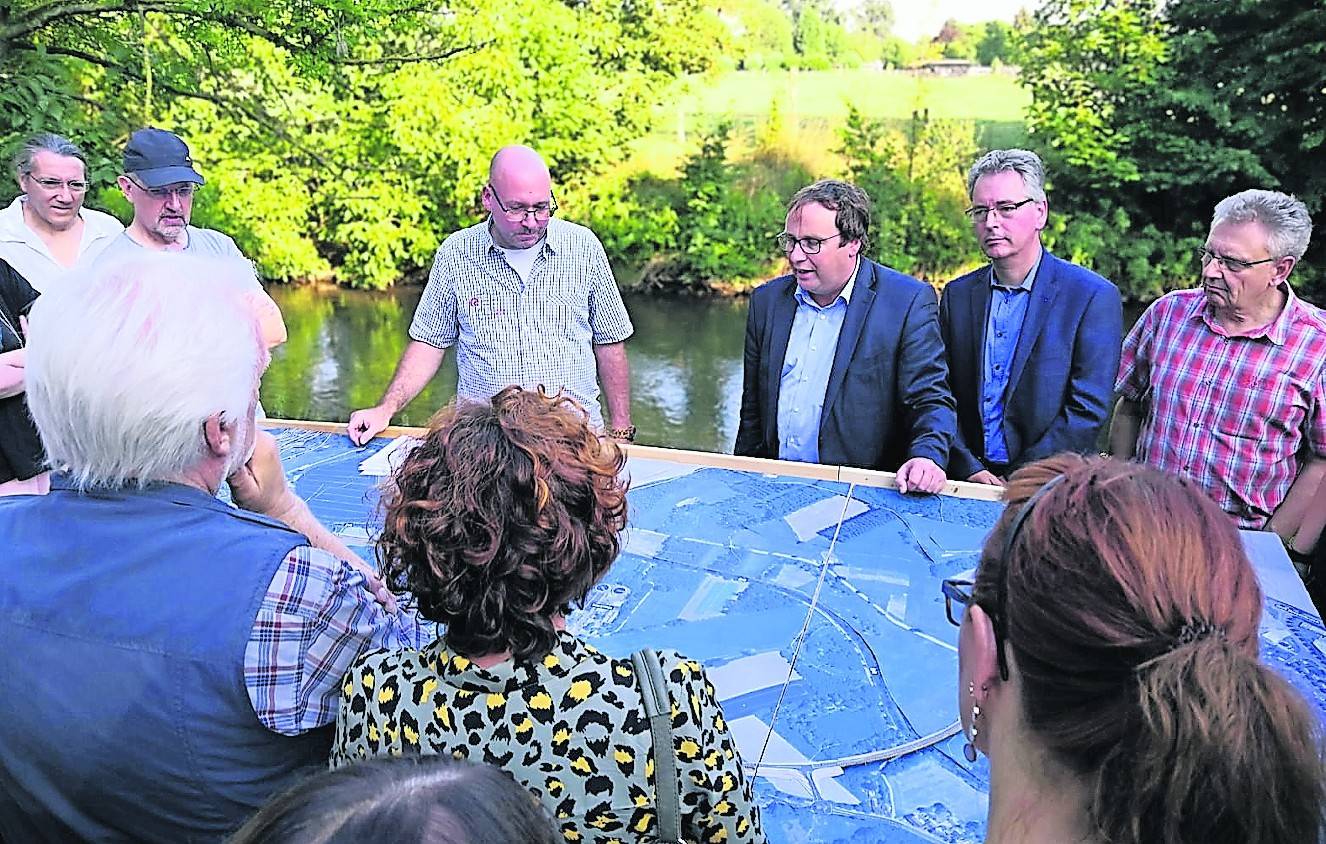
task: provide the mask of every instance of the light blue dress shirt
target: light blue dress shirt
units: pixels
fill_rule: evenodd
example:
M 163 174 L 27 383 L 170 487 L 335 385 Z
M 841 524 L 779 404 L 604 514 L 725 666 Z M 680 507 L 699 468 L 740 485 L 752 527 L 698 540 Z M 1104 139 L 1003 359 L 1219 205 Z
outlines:
M 1041 250 L 1026 277 L 1016 286 L 1003 285 L 997 280 L 992 265 L 990 274 L 991 296 L 986 328 L 983 360 L 982 401 L 981 409 L 986 460 L 995 463 L 1008 463 L 1010 459 L 1003 431 L 1006 401 L 1012 363 L 1031 298 L 1031 289 L 1044 253 Z
M 851 279 L 833 302 L 826 307 L 820 307 L 800 286 L 793 291 L 797 304 L 781 375 L 777 419 L 780 459 L 806 462 L 819 462 L 819 429 L 825 397 L 838 339 L 854 286 L 856 274 L 854 269 Z

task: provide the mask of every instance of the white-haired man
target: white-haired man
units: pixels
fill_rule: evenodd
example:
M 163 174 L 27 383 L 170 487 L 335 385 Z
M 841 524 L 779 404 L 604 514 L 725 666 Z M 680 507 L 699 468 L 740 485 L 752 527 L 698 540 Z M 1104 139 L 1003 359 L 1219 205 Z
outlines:
M 1109 433 L 1112 451 L 1194 479 L 1245 529 L 1270 528 L 1292 542 L 1326 470 L 1326 318 L 1319 309 L 1299 300 L 1287 280 L 1309 245 L 1312 223 L 1306 206 L 1291 195 L 1265 190 L 1247 190 L 1218 202 L 1205 245 L 1199 250 L 1200 288 L 1169 293 L 1150 306 L 1125 339 L 1116 390 L 1121 395 Z
M 420 647 L 432 638 L 411 613 L 387 613 L 367 588 L 362 571 L 324 552 L 270 513 L 325 533 L 285 484 L 271 436 L 257 431 L 254 419 L 258 380 L 268 358 L 255 320 L 241 293 L 247 264 L 145 254 L 46 295 L 33 307 L 27 363 L 29 404 L 55 470 L 50 494 L 0 500 L 0 538 L 6 574 L 0 593 L 0 712 L 0 838 L 9 841 L 78 840 L 125 841 L 220 840 L 304 770 L 325 764 L 340 677 L 359 652 L 376 647 Z M 220 502 L 214 494 L 228 477 L 240 510 Z

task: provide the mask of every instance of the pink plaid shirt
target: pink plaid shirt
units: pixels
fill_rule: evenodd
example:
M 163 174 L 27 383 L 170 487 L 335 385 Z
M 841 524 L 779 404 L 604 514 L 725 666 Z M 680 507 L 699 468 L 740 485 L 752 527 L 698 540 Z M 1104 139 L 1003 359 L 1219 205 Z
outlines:
M 1136 459 L 1195 480 L 1244 528 L 1261 528 L 1281 503 L 1300 470 L 1300 457 L 1305 449 L 1326 458 L 1326 314 L 1296 298 L 1291 289 L 1283 312 L 1270 324 L 1248 335 L 1230 336 L 1209 316 L 1202 290 L 1170 292 L 1150 307 L 1125 339 L 1116 389 L 1123 398 L 1146 405 L 1137 443 Z

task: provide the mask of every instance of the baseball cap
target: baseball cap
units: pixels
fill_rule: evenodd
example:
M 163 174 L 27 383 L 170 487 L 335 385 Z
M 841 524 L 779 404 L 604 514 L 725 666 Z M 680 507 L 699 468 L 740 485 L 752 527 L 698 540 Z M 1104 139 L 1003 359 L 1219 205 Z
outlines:
M 145 187 L 154 188 L 181 182 L 204 184 L 204 179 L 194 168 L 188 147 L 183 140 L 173 133 L 150 127 L 137 130 L 130 137 L 123 154 L 123 172 L 133 174 Z

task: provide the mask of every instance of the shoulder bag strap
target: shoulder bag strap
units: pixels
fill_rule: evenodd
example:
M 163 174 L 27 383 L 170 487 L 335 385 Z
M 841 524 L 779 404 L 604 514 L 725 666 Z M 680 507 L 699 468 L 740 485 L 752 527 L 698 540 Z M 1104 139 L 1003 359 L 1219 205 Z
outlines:
M 671 704 L 664 675 L 657 654 L 650 648 L 643 648 L 631 656 L 650 728 L 655 760 L 656 803 L 660 841 L 670 844 L 682 844 L 680 825 L 680 798 L 671 722 Z

